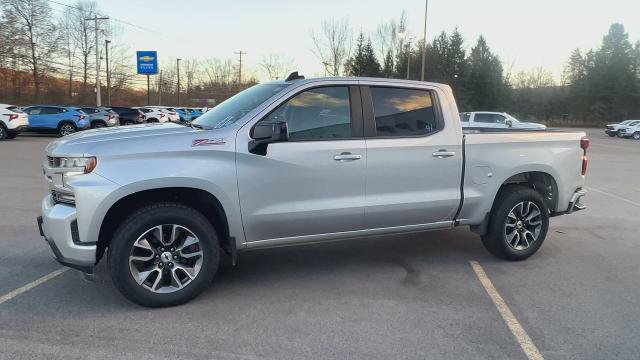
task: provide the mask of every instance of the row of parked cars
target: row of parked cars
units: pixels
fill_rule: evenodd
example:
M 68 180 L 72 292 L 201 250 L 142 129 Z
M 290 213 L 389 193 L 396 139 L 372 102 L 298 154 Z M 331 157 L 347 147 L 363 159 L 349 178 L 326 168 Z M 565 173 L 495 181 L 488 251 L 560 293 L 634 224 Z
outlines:
M 109 127 L 119 125 L 131 125 L 145 123 L 161 123 L 169 121 L 176 122 L 190 122 L 204 113 L 208 109 L 196 108 L 156 106 L 140 107 L 107 107 L 47 105 L 37 105 L 26 107 L 21 107 L 13 105 L 0 104 L 0 140 L 14 138 L 23 131 L 56 133 L 62 136 L 68 135 L 78 131 L 93 128 Z
M 617 137 L 632 138 L 636 140 L 640 140 L 640 120 L 626 120 L 616 124 L 607 124 L 606 127 L 605 133 L 612 137 Z

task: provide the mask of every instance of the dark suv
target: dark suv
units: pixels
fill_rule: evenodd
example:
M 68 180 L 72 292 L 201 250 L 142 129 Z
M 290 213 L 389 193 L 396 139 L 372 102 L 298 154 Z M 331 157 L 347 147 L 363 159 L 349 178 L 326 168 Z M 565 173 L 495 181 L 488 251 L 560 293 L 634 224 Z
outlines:
M 142 112 L 137 109 L 126 107 L 109 107 L 119 115 L 119 121 L 121 125 L 127 125 L 140 124 L 145 122 L 146 116 Z

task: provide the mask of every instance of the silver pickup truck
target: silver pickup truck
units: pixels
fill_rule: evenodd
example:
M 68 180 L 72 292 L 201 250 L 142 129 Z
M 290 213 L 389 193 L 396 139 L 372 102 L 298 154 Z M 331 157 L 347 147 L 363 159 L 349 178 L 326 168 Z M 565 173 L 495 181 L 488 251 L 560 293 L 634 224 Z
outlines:
M 238 251 L 392 234 L 469 226 L 492 254 L 507 260 L 524 260 L 536 252 L 544 241 L 551 217 L 581 210 L 589 141 L 581 131 L 499 131 L 463 133 L 451 89 L 444 84 L 368 78 L 332 78 L 304 79 L 295 73 L 286 80 L 255 85 L 220 104 L 190 124 L 152 124 L 91 130 L 65 137 L 48 144 L 43 168 L 50 192 L 42 202 L 42 216 L 38 218 L 39 228 L 59 263 L 90 273 L 106 251 L 109 271 L 116 287 L 130 300 L 146 306 L 169 306 L 186 302 L 202 292 L 214 278 L 222 255 L 227 252 L 235 265 Z

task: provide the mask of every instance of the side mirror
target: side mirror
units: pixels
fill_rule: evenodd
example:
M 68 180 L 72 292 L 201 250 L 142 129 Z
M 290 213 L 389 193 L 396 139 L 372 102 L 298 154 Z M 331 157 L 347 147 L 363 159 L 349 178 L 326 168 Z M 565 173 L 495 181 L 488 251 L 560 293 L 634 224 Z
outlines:
M 252 130 L 250 135 L 253 140 L 250 141 L 248 145 L 248 150 L 250 153 L 265 156 L 268 144 L 288 141 L 288 130 L 286 122 L 276 122 L 264 121 L 258 123 Z
M 514 125 L 513 124 L 512 120 L 508 119 L 507 118 L 506 122 L 505 122 L 509 129 L 510 128 Z

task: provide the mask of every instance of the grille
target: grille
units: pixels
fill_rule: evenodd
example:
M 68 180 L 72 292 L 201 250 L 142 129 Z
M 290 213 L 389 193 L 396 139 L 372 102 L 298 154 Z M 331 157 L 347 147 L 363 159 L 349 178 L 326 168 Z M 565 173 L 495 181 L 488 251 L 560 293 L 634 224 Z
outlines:
M 73 220 L 70 225 L 71 229 L 72 240 L 74 243 L 78 243 L 79 241 L 79 232 L 78 227 L 77 220 Z
M 55 158 L 51 157 L 52 156 L 47 156 L 47 160 L 50 167 L 54 167 L 55 165 Z

